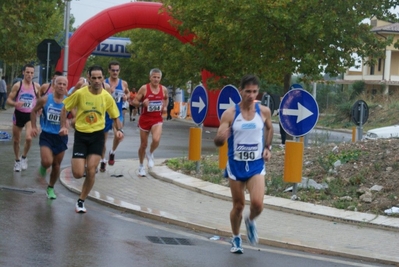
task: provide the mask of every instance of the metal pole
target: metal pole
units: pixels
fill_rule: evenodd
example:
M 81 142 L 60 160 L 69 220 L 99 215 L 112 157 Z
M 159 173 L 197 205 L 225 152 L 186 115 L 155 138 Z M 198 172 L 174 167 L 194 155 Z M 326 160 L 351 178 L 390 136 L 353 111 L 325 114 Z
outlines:
M 49 82 L 49 75 L 50 59 L 50 48 L 51 44 L 52 43 L 48 42 L 47 51 L 47 58 L 46 73 L 46 82 Z
M 67 77 L 68 75 L 68 68 L 69 48 L 69 29 L 70 23 L 69 25 L 70 17 L 70 1 L 72 0 L 66 0 L 65 13 L 64 24 L 65 22 L 65 37 L 64 54 L 63 71 L 63 75 Z
M 361 141 L 362 140 L 363 130 L 363 124 L 362 120 L 363 122 L 364 110 L 364 103 L 362 102 L 360 102 L 360 119 L 358 129 L 358 141 Z

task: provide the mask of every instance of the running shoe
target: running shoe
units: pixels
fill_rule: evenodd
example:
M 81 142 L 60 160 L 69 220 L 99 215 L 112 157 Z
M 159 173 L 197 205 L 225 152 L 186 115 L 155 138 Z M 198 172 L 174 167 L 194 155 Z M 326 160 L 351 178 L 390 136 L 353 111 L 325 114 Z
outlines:
M 26 170 L 28 167 L 28 159 L 26 158 L 22 158 L 22 157 L 20 158 L 21 166 L 22 170 Z
M 20 172 L 21 170 L 21 165 L 20 161 L 15 161 L 14 167 L 14 171 L 16 172 Z
M 247 232 L 247 236 L 249 243 L 253 246 L 255 246 L 258 242 L 258 236 L 255 221 L 250 222 L 249 217 L 246 217 L 245 219 L 245 223 Z
M 47 194 L 48 199 L 56 199 L 56 196 L 54 192 L 54 188 L 52 188 L 48 187 L 47 190 L 46 194 Z
M 139 176 L 144 177 L 146 176 L 146 174 L 144 166 L 140 167 L 139 168 Z
M 108 164 L 111 166 L 113 166 L 115 162 L 115 154 L 112 154 L 110 151 L 109 156 Z
M 76 203 L 75 210 L 78 213 L 86 213 L 86 209 L 84 205 L 84 202 L 83 201 L 79 201 L 79 199 Z
M 237 236 L 237 237 L 232 238 L 231 242 L 232 246 L 230 250 L 231 253 L 242 254 L 243 254 L 244 250 L 242 247 L 242 242 L 241 237 Z
M 105 172 L 106 170 L 106 162 L 100 162 L 100 172 Z
M 148 162 L 148 167 L 150 168 L 154 167 L 154 160 L 153 153 L 147 152 L 146 151 L 146 155 Z

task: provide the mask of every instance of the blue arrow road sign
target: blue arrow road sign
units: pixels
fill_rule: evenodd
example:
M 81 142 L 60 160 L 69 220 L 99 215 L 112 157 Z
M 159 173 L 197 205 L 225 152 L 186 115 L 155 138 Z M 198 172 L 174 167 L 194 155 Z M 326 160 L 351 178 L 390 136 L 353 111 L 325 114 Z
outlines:
M 298 84 L 293 84 L 290 86 L 290 90 L 297 89 L 303 89 L 302 85 Z
M 314 127 L 318 120 L 319 112 L 318 105 L 316 101 L 310 93 L 302 89 L 292 89 L 285 94 L 281 101 L 279 109 L 279 118 L 283 129 L 289 134 L 296 137 L 303 136 L 310 132 Z
M 222 89 L 218 97 L 217 104 L 217 114 L 220 122 L 220 120 L 222 115 L 225 110 L 232 106 L 241 102 L 241 96 L 237 88 L 232 85 L 227 85 L 222 88 Z
M 194 89 L 191 96 L 190 103 L 190 111 L 193 121 L 197 124 L 202 124 L 206 116 L 208 108 L 208 97 L 206 89 L 201 85 L 197 85 Z

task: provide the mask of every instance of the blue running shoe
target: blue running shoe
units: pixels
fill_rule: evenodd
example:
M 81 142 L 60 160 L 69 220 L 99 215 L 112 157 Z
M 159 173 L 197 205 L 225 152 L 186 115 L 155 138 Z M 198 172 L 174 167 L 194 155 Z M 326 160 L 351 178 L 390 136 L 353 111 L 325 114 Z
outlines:
M 238 237 L 235 237 L 231 240 L 232 246 L 230 250 L 231 253 L 242 254 L 243 254 L 242 242 L 241 237 L 237 236 Z
M 249 217 L 246 217 L 245 219 L 245 223 L 247 232 L 247 236 L 249 243 L 253 246 L 255 246 L 258 242 L 258 236 L 256 228 L 256 225 L 254 221 L 252 222 L 250 222 Z

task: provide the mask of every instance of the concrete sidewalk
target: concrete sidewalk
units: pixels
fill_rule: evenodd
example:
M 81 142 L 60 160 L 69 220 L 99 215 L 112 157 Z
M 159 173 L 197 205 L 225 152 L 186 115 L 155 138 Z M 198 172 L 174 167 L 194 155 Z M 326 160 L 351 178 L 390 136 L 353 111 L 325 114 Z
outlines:
M 262 214 L 257 220 L 258 232 L 261 244 L 353 258 L 389 264 L 399 265 L 399 218 L 395 218 L 342 210 L 274 197 L 266 196 L 264 202 L 265 208 Z M 232 205 L 230 199 L 230 192 L 228 188 L 210 183 L 172 171 L 162 164 L 163 159 L 156 159 L 156 165 L 147 177 L 138 177 L 138 159 L 117 160 L 114 166 L 107 166 L 107 172 L 97 174 L 95 184 L 89 198 L 142 216 L 154 219 L 229 238 L 231 234 L 229 216 Z M 60 179 L 63 185 L 75 192 L 80 192 L 83 179 L 73 179 L 69 166 L 62 171 Z M 242 223 L 241 234 L 246 235 L 244 223 Z M 90 213 L 90 200 L 85 205 Z M 244 213 L 248 213 L 248 205 Z

